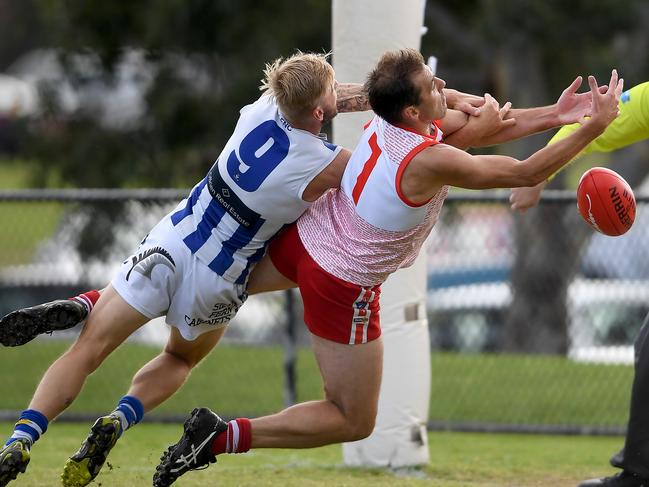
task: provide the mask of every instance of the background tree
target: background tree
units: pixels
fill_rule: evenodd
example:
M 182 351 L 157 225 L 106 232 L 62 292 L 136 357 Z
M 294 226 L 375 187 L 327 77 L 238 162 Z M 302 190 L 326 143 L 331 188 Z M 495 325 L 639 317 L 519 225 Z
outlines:
M 304 1 L 297 10 L 289 0 L 265 1 L 190 0 L 161 2 L 143 1 L 88 2 L 80 0 L 53 2 L 34 0 L 32 12 L 14 12 L 13 23 L 21 23 L 29 17 L 34 25 L 46 25 L 43 47 L 56 48 L 64 68 L 65 79 L 77 91 L 96 85 L 110 88 L 119 83 L 124 62 L 135 53 L 141 56 L 142 75 L 152 77 L 143 94 L 145 112 L 137 123 L 122 127 L 101 123 L 102 112 L 95 106 L 81 106 L 72 113 L 67 113 L 58 98 L 57 86 L 44 86 L 47 100 L 46 124 L 38 123 L 28 146 L 30 157 L 43 162 L 42 170 L 35 174 L 34 185 L 44 185 L 48 181 L 58 181 L 60 185 L 86 187 L 152 186 L 188 186 L 200 178 L 217 157 L 236 121 L 239 108 L 254 100 L 264 64 L 277 57 L 289 55 L 298 50 L 328 51 L 330 44 L 330 7 L 326 1 Z

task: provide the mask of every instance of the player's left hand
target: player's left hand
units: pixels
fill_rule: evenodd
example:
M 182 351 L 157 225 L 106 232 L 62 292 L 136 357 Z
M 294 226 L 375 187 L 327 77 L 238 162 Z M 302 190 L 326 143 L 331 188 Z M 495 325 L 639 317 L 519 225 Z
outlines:
M 591 114 L 592 92 L 588 91 L 583 93 L 576 93 L 581 85 L 583 80 L 582 76 L 578 76 L 562 93 L 556 104 L 557 115 L 560 125 L 564 125 L 582 121 L 583 119 Z M 602 93 L 606 93 L 608 86 L 601 86 L 598 90 Z

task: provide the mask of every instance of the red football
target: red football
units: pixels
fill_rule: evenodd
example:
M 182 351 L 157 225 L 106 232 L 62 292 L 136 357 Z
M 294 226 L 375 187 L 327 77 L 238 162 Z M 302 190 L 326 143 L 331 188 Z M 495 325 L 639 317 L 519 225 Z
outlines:
M 618 236 L 627 232 L 634 222 L 636 210 L 636 203 L 633 191 L 625 180 L 616 172 L 606 168 L 596 167 L 585 172 L 580 179 L 577 191 L 577 203 L 579 211 L 584 220 L 599 232 L 611 236 Z

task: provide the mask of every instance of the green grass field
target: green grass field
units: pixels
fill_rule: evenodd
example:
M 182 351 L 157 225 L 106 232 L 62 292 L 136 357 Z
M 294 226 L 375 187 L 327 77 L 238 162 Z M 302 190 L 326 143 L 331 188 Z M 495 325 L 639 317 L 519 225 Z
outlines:
M 221 486 L 363 486 L 510 487 L 546 486 L 551 487 L 573 487 L 584 478 L 612 473 L 612 469 L 607 468 L 607 458 L 623 443 L 619 437 L 585 437 L 506 435 L 454 433 L 433 433 L 429 435 L 431 462 L 421 469 L 399 472 L 377 469 L 357 469 L 343 466 L 341 449 L 338 445 L 306 450 L 256 450 L 244 455 L 221 456 L 217 464 L 204 471 L 187 474 L 174 484 L 183 487 L 216 485 Z M 161 452 L 180 435 L 181 425 L 142 424 L 128 432 L 111 453 L 109 464 L 92 485 L 109 487 L 133 487 L 151 485 L 151 478 Z M 87 426 L 54 423 L 32 452 L 32 462 L 27 473 L 14 483 L 18 487 L 46 487 L 58 485 L 58 476 L 67 457 L 75 452 L 87 432 Z M 5 434 L 11 429 L 11 424 L 1 423 L 1 432 Z
M 547 356 L 433 353 L 430 419 L 435 421 L 458 422 L 480 422 L 621 427 L 626 424 L 632 371 L 631 366 L 592 365 L 578 364 L 564 358 Z M 277 347 L 250 347 L 221 345 L 197 368 L 180 392 L 155 411 L 166 414 L 184 414 L 194 406 L 207 405 L 226 415 L 263 415 L 283 408 L 282 350 Z M 66 342 L 36 341 L 24 347 L 4 348 L 0 354 L 0 391 L 11 391 L 0 396 L 0 410 L 21 410 L 28 401 L 41 376 L 50 364 L 67 346 Z M 83 391 L 69 411 L 100 413 L 110 410 L 128 387 L 131 377 L 140 366 L 158 353 L 158 347 L 127 344 L 120 348 L 89 378 Z M 322 397 L 320 375 L 310 350 L 301 349 L 297 355 L 298 401 Z M 13 373 L 14 364 L 21 364 L 22 374 Z
M 450 422 L 480 422 L 537 424 L 622 426 L 626 424 L 632 370 L 630 366 L 592 365 L 578 364 L 561 357 L 516 355 L 432 353 L 431 420 Z M 196 405 L 207 405 L 226 415 L 263 415 L 283 408 L 282 350 L 276 347 L 222 346 L 218 347 L 194 372 L 181 391 L 160 407 L 157 412 L 167 414 L 184 414 Z M 67 346 L 65 342 L 37 341 L 23 347 L 5 348 L 0 355 L 0 382 L 3 390 L 12 392 L 0 396 L 0 410 L 21 410 L 28 401 L 41 376 L 48 366 Z M 87 382 L 84 391 L 69 411 L 99 413 L 110 410 L 129 384 L 133 373 L 143 364 L 158 353 L 158 347 L 127 344 L 116 351 Z M 320 377 L 310 349 L 300 349 L 298 355 L 298 401 L 322 397 Z M 20 364 L 24 374 L 13 373 L 14 364 Z

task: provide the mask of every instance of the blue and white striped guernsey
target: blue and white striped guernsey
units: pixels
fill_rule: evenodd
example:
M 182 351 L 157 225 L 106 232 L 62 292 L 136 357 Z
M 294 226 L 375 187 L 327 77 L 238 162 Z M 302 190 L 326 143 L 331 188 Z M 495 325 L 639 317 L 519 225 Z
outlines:
M 282 116 L 272 96 L 262 96 L 258 101 L 243 108 L 234 132 L 207 176 L 194 187 L 189 196 L 170 214 L 173 225 L 192 253 L 215 272 L 229 281 L 244 285 L 254 263 L 263 257 L 269 240 L 284 226 L 296 220 L 311 204 L 301 199 L 305 187 L 340 153 L 340 148 L 309 132 L 292 127 Z

